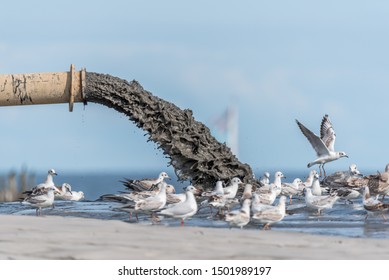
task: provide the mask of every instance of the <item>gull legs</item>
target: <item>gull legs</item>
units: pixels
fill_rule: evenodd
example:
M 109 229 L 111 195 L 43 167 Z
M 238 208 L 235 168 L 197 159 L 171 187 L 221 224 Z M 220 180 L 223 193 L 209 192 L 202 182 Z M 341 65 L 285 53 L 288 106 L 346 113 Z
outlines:
M 263 227 L 263 230 L 271 230 L 271 228 L 268 222 L 267 225 L 266 223 Z
M 130 213 L 130 221 L 131 221 L 133 217 L 133 213 L 131 211 Z M 135 213 L 137 223 L 138 221 L 139 223 L 138 213 Z
M 326 176 L 326 172 L 324 168 L 325 163 L 321 164 L 320 163 L 319 168 L 320 172 L 319 177 L 322 177 L 323 173 L 322 175 L 322 171 L 323 169 L 324 177 L 328 177 Z
M 38 207 L 36 210 L 36 216 L 42 216 L 42 211 L 41 207 Z
M 381 215 L 384 220 L 387 221 L 387 220 L 386 216 L 382 213 Z M 365 217 L 365 222 L 368 218 L 369 214 L 367 213 Z

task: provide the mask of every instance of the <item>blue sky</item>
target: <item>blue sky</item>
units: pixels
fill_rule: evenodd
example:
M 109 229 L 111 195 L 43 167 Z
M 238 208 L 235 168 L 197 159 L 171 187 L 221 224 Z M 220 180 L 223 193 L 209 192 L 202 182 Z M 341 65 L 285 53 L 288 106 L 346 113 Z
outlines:
M 194 1 L 68 1 L 21 1 L 16 5 L 8 1 L 2 4 L 0 48 L 0 74 L 67 71 L 71 63 L 93 72 L 106 73 L 129 80 L 135 79 L 155 95 L 174 103 L 183 109 L 192 108 L 196 119 L 207 124 L 232 104 L 239 109 L 239 124 L 240 160 L 250 164 L 255 172 L 283 170 L 301 170 L 307 173 L 306 164 L 315 158 L 315 154 L 295 123 L 296 118 L 317 134 L 323 114 L 329 114 L 337 134 L 336 149 L 345 151 L 350 157 L 327 165 L 327 170 L 346 170 L 351 163 L 356 163 L 360 170 L 382 170 L 389 161 L 387 143 L 388 136 L 389 48 L 389 3 L 385 1 Z M 168 161 L 153 143 L 147 143 L 143 132 L 117 111 L 94 104 L 76 106 L 73 113 L 68 112 L 68 104 L 19 107 L 0 107 L 1 144 L 0 149 L 0 172 L 17 169 L 24 165 L 37 172 L 51 168 L 66 171 L 89 171 L 172 170 L 167 167 Z

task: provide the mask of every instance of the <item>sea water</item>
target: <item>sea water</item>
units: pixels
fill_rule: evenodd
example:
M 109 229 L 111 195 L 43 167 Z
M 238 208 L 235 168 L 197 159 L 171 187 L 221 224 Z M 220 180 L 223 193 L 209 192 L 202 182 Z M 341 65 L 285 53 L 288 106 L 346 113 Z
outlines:
M 381 215 L 369 216 L 365 221 L 366 213 L 362 204 L 362 198 L 355 200 L 353 204 L 348 204 L 341 200 L 336 203 L 333 208 L 323 210 L 320 216 L 315 210 L 306 209 L 304 199 L 293 199 L 291 206 L 287 198 L 287 216 L 280 222 L 272 225 L 272 230 L 277 231 L 303 232 L 313 234 L 369 238 L 389 238 L 389 223 Z M 57 184 L 64 182 L 71 184 L 73 191 L 84 191 L 85 199 L 79 202 L 67 201 L 55 201 L 55 207 L 43 209 L 43 215 L 55 215 L 69 217 L 79 217 L 112 220 L 118 220 L 132 223 L 136 222 L 135 218 L 130 220 L 129 213 L 117 210 L 121 203 L 100 201 L 99 196 L 106 194 L 114 194 L 126 190 L 120 180 L 127 178 L 139 179 L 155 177 L 155 173 L 118 174 L 64 174 L 55 178 Z M 228 223 L 215 216 L 215 209 L 212 214 L 209 207 L 203 207 L 193 218 L 185 220 L 185 226 L 215 227 L 229 229 Z M 35 209 L 22 205 L 18 202 L 0 203 L 0 215 L 35 215 Z M 161 221 L 157 224 L 164 226 L 180 226 L 180 220 L 161 217 Z M 306 176 L 293 172 L 283 172 L 288 177 L 285 182 L 291 182 L 294 178 L 299 177 L 304 181 Z M 179 182 L 173 179 L 170 183 L 174 185 L 178 193 L 182 191 L 183 187 L 187 186 L 190 182 Z M 140 215 L 139 223 L 146 224 L 153 224 L 148 215 Z M 262 225 L 250 224 L 242 230 L 261 230 Z

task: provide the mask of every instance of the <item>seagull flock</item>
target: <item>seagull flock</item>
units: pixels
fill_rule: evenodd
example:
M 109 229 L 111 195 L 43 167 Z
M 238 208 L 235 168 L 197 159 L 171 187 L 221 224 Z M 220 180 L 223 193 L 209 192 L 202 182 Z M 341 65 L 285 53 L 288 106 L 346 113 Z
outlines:
M 50 169 L 45 182 L 41 183 L 34 187 L 29 191 L 22 192 L 26 197 L 21 200 L 21 204 L 36 208 L 36 215 L 41 217 L 42 213 L 42 208 L 54 207 L 54 200 L 61 200 L 78 201 L 84 198 L 84 193 L 81 191 L 72 191 L 70 184 L 66 183 L 62 184 L 62 186 L 56 186 L 52 177 L 58 175 L 54 169 Z
M 321 215 L 323 210 L 332 208 L 334 204 L 340 201 L 352 203 L 356 199 L 360 198 L 363 192 L 363 205 L 368 213 L 379 213 L 386 219 L 383 213 L 389 209 L 389 204 L 384 203 L 379 200 L 379 195 L 389 194 L 389 182 L 384 186 L 383 178 L 389 177 L 389 163 L 385 172 L 375 175 L 363 176 L 358 170 L 355 164 L 351 164 L 348 171 L 333 173 L 320 182 L 317 170 L 311 170 L 304 183 L 300 178 L 294 179 L 292 183 L 281 182 L 285 177 L 282 172 L 278 171 L 274 174 L 274 181 L 269 183 L 270 179 L 266 171 L 257 185 L 244 183 L 237 177 L 232 178 L 227 185 L 222 181 L 217 181 L 212 191 L 204 191 L 200 188 L 190 185 L 185 188 L 184 193 L 176 194 L 174 186 L 166 183 L 164 179 L 170 179 L 166 172 L 162 172 L 157 179 L 129 180 L 123 181 L 128 191 L 117 194 L 109 194 L 101 196 L 102 200 L 121 203 L 112 210 L 130 212 L 130 221 L 134 213 L 138 222 L 138 213 L 149 214 L 152 222 L 158 222 L 161 216 L 169 217 L 181 220 L 181 226 L 184 226 L 185 220 L 197 214 L 201 209 L 209 207 L 211 211 L 211 216 L 221 218 L 232 227 L 242 228 L 250 223 L 254 225 L 263 225 L 263 229 L 270 229 L 271 225 L 284 219 L 287 215 L 287 198 L 289 198 L 288 205 L 293 204 L 293 198 L 305 200 L 306 209 L 311 209 Z M 214 208 L 217 214 L 212 213 Z M 370 191 L 374 196 L 370 196 Z
M 256 225 L 263 225 L 263 229 L 270 229 L 271 225 L 284 219 L 288 214 L 287 208 L 293 203 L 293 199 L 296 198 L 304 201 L 307 209 L 311 209 L 321 215 L 327 209 L 332 208 L 335 203 L 347 203 L 351 204 L 362 196 L 363 206 L 367 212 L 366 219 L 370 213 L 379 213 L 386 219 L 383 213 L 389 209 L 389 204 L 384 203 L 379 198 L 389 194 L 389 163 L 386 167 L 384 172 L 366 176 L 361 175 L 355 164 L 349 165 L 349 170 L 327 175 L 324 167 L 326 163 L 348 156 L 345 152 L 335 151 L 335 144 L 336 134 L 327 114 L 322 119 L 320 130 L 320 137 L 313 133 L 300 122 L 296 120 L 298 126 L 317 154 L 317 158 L 308 164 L 308 168 L 318 164 L 320 173 L 311 169 L 304 182 L 300 178 L 296 178 L 291 182 L 282 182 L 286 179 L 282 172 L 278 171 L 274 173 L 274 180 L 270 182 L 270 172 L 264 172 L 263 176 L 253 184 L 243 183 L 239 177 L 230 178 L 229 182 L 216 181 L 213 190 L 205 191 L 199 186 L 187 186 L 184 193 L 176 194 L 174 186 L 168 184 L 164 181 L 171 178 L 165 172 L 161 172 L 158 178 L 138 180 L 125 179 L 122 183 L 126 187 L 126 191 L 118 194 L 110 194 L 101 196 L 102 200 L 120 202 L 119 206 L 114 207 L 114 211 L 125 211 L 130 213 L 130 220 L 135 213 L 138 222 L 138 213 L 148 213 L 154 223 L 162 216 L 180 219 L 183 227 L 185 219 L 195 216 L 201 209 L 209 207 L 212 218 L 217 217 L 222 219 L 232 227 L 242 228 L 250 223 Z M 324 179 L 320 179 L 324 174 Z
M 140 213 L 148 215 L 153 222 L 159 222 L 161 217 L 166 217 L 181 220 L 181 226 L 185 225 L 185 220 L 194 216 L 202 209 L 209 208 L 212 218 L 219 218 L 225 221 L 229 226 L 242 228 L 248 224 L 263 225 L 263 229 L 270 229 L 272 224 L 282 221 L 288 214 L 288 207 L 293 204 L 293 199 L 304 200 L 306 208 L 317 212 L 317 215 L 322 215 L 324 210 L 332 208 L 335 203 L 347 203 L 351 204 L 362 196 L 362 204 L 367 213 L 365 219 L 371 214 L 379 214 L 386 220 L 384 213 L 389 211 L 389 204 L 383 202 L 385 196 L 389 194 L 389 164 L 385 166 L 385 171 L 365 176 L 360 173 L 355 164 L 351 164 L 348 171 L 341 171 L 327 175 L 323 165 L 327 163 L 347 156 L 346 152 L 338 152 L 334 149 L 336 136 L 333 126 L 326 114 L 322 120 L 320 128 L 320 138 L 296 119 L 297 124 L 302 133 L 307 139 L 317 154 L 317 158 L 307 164 L 308 168 L 318 164 L 320 173 L 312 169 L 304 181 L 297 177 L 292 182 L 283 182 L 285 175 L 280 171 L 275 172 L 274 180 L 270 183 L 270 172 L 265 172 L 259 180 L 253 180 L 253 184 L 244 183 L 240 178 L 235 177 L 226 182 L 220 180 L 215 183 L 213 190 L 206 191 L 200 186 L 189 185 L 185 188 L 183 193 L 177 193 L 174 186 L 165 181 L 171 179 L 166 172 L 161 172 L 156 179 L 125 179 L 121 181 L 126 190 L 119 193 L 102 195 L 100 200 L 118 202 L 111 210 L 129 212 L 131 221 L 134 214 L 138 222 Z M 36 214 L 41 215 L 42 208 L 53 206 L 54 199 L 71 200 L 79 200 L 84 197 L 84 193 L 72 191 L 70 185 L 65 183 L 61 186 L 54 186 L 53 177 L 58 174 L 50 168 L 46 181 L 27 192 L 22 203 L 36 208 Z

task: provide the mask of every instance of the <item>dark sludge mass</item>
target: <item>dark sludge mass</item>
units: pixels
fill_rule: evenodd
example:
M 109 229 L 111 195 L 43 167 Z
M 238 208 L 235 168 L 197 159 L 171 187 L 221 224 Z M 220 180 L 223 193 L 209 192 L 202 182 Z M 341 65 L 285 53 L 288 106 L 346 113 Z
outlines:
M 87 72 L 86 77 L 86 88 L 85 93 L 87 101 L 102 104 L 123 113 L 140 128 L 148 132 L 149 140 L 155 142 L 165 155 L 169 158 L 179 180 L 185 181 L 189 180 L 194 185 L 200 185 L 206 189 L 212 188 L 217 180 L 228 180 L 234 177 L 240 177 L 244 182 L 253 183 L 254 179 L 251 167 L 247 164 L 241 163 L 226 145 L 217 141 L 211 134 L 209 128 L 202 123 L 195 120 L 190 109 L 181 109 L 175 105 L 158 97 L 147 91 L 135 80 L 130 82 L 110 75 Z

